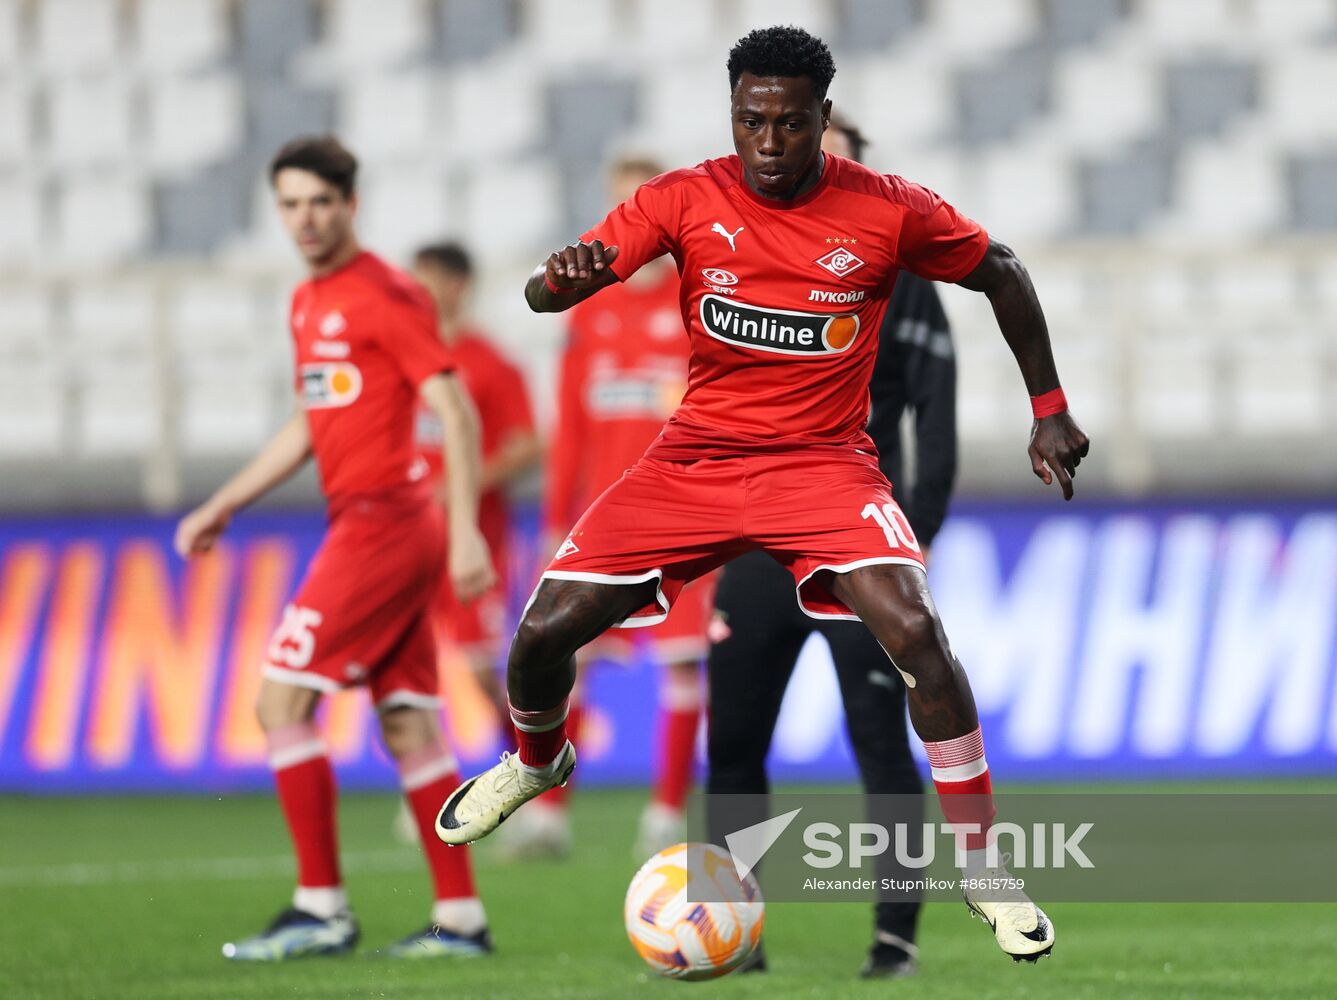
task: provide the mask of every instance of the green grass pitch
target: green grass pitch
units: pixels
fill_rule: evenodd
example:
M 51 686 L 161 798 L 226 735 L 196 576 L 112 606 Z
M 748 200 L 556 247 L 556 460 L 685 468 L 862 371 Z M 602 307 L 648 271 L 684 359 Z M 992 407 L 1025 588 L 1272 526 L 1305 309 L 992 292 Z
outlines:
M 786 904 L 768 906 L 766 932 L 770 972 L 698 984 L 663 982 L 650 975 L 624 938 L 621 915 L 622 894 L 636 865 L 629 852 L 642 794 L 628 791 L 580 791 L 574 798 L 577 851 L 564 863 L 499 864 L 483 848 L 474 855 L 498 950 L 493 958 L 468 961 L 395 962 L 373 956 L 374 949 L 426 924 L 430 897 L 427 878 L 415 849 L 393 845 L 388 833 L 396 802 L 386 795 L 346 795 L 341 802 L 341 828 L 350 892 L 364 931 L 356 956 L 259 966 L 226 963 L 218 953 L 221 942 L 256 930 L 287 902 L 291 882 L 286 838 L 275 804 L 268 797 L 131 798 L 0 798 L 0 996 L 7 998 L 396 998 L 621 998 L 645 996 L 786 997 L 1059 998 L 1328 998 L 1337 996 L 1337 910 L 1320 905 L 1055 905 L 1048 907 L 1060 934 L 1054 955 L 1035 966 L 1016 966 L 997 950 L 984 925 L 969 918 L 963 905 L 931 904 L 921 925 L 922 971 L 914 981 L 862 983 L 855 976 L 869 943 L 871 915 L 866 905 Z

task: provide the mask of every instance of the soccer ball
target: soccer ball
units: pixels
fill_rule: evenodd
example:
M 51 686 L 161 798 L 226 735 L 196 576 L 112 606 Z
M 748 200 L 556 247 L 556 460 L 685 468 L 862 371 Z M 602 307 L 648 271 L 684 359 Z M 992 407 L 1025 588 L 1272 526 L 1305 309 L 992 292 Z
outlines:
M 650 858 L 632 878 L 623 907 L 626 930 L 634 949 L 657 973 L 671 979 L 698 980 L 720 977 L 734 970 L 750 956 L 760 939 L 764 920 L 764 904 L 754 876 L 739 881 L 730 853 L 713 844 L 683 843 L 667 848 Z M 688 887 L 688 859 L 690 850 L 694 869 L 691 895 L 711 900 L 703 902 L 690 902 Z

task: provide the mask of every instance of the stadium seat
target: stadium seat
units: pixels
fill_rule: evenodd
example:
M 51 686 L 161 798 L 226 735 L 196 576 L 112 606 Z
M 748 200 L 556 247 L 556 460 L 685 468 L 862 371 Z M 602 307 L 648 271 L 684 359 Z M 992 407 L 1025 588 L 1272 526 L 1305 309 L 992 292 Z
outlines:
M 259 338 L 261 325 L 257 313 L 257 301 L 253 284 L 245 281 L 212 280 L 197 278 L 184 281 L 172 289 L 168 301 L 167 323 L 174 352 L 179 365 L 190 368 L 195 357 L 213 359 L 219 356 L 248 356 Z
M 58 258 L 65 261 L 84 263 L 110 262 L 123 259 L 142 247 L 148 239 L 152 216 L 147 185 L 142 180 L 127 176 L 97 174 L 70 179 L 61 187 L 56 200 L 55 225 Z
M 105 70 L 121 64 L 123 57 L 123 37 L 120 4 L 113 0 L 45 0 L 33 6 L 37 26 L 36 39 L 39 64 L 48 72 L 59 75 Z
M 1137 53 L 1120 47 L 1112 50 L 1079 50 L 1062 53 L 1056 60 L 1052 93 L 1052 109 L 1045 123 L 1047 134 L 1084 153 L 1101 153 L 1115 150 L 1125 143 L 1154 134 L 1161 122 L 1165 98 L 1159 66 Z
M 986 4 L 973 0 L 936 0 L 925 5 L 926 23 L 922 43 L 933 50 L 953 57 L 970 59 L 983 57 L 1018 46 L 1035 37 L 1040 25 L 1036 4 L 1030 0 L 992 0 Z
M 1077 219 L 1077 186 L 1075 173 L 1071 165 L 1058 149 L 1047 143 L 1031 145 L 1016 143 L 989 150 L 981 157 L 981 215 L 991 230 L 1004 234 L 1009 242 L 1055 236 L 1071 229 Z
M 1141 231 L 1154 219 L 1160 216 L 1171 202 L 1173 183 L 1173 143 L 1164 136 L 1149 141 L 1132 144 L 1104 158 L 1096 158 L 1081 164 L 1078 169 L 1082 212 L 1081 230 L 1091 235 L 1127 236 Z
M 1132 383 L 1127 403 L 1138 428 L 1151 439 L 1177 440 L 1207 437 L 1224 431 L 1223 373 L 1217 359 L 1219 340 L 1215 335 L 1161 325 L 1142 329 L 1134 345 L 1133 369 L 1139 376 Z
M 445 61 L 452 62 L 485 57 L 514 41 L 519 31 L 516 4 L 494 0 L 438 0 L 439 51 Z
M 163 425 L 159 384 L 148 364 L 112 361 L 84 372 L 79 381 L 75 411 L 75 436 L 77 452 L 92 456 L 142 456 L 157 447 L 162 437 Z
M 473 172 L 463 204 L 463 235 L 480 260 L 488 264 L 511 259 L 531 259 L 535 264 L 552 249 L 552 241 L 558 237 L 561 188 L 556 174 L 546 162 L 540 160 L 503 166 L 485 166 Z
M 1229 344 L 1232 366 L 1232 398 L 1230 408 L 1233 432 L 1238 435 L 1266 437 L 1289 433 L 1312 434 L 1321 431 L 1325 425 L 1325 412 L 1334 388 L 1326 374 L 1328 368 L 1325 350 L 1330 334 L 1278 333 L 1270 330 L 1254 336 L 1232 338 Z
M 193 456 L 248 453 L 262 445 L 273 430 L 272 397 L 268 381 L 258 376 L 253 365 L 214 365 L 209 373 L 189 376 L 183 381 L 180 396 L 180 421 L 177 444 L 182 451 Z
M 32 154 L 33 136 L 33 115 L 30 89 L 18 79 L 1 79 L 0 84 L 0 165 L 7 166 L 24 164 Z
M 177 74 L 213 63 L 225 55 L 231 46 L 226 10 L 221 0 L 138 0 L 135 19 L 138 64 L 142 67 L 157 74 Z
M 831 38 L 836 29 L 833 5 L 824 3 L 814 3 L 809 0 L 739 0 L 734 35 L 739 36 L 757 27 L 776 24 L 795 25 L 824 38 Z
M 22 11 L 19 0 L 0 0 L 0 65 L 13 66 L 17 64 L 21 52 L 25 52 L 26 40 L 24 36 Z
M 891 58 L 873 57 L 858 60 L 848 75 L 843 67 L 832 85 L 833 104 L 853 114 L 864 131 L 875 142 L 868 154 L 875 160 L 893 156 L 900 147 L 943 138 L 952 132 L 957 112 L 952 74 L 949 67 L 929 52 L 910 50 Z M 913 101 L 899 100 L 905 94 L 914 94 Z
M 361 0 L 332 0 L 327 6 L 328 33 L 324 41 L 328 53 L 339 67 L 389 66 L 401 63 L 421 53 L 431 36 L 424 0 L 378 0 L 374 4 Z
M 912 0 L 846 0 L 842 7 L 845 22 L 839 34 L 840 50 L 855 53 L 865 53 L 885 60 L 888 48 L 903 41 L 918 24 L 920 15 L 919 5 Z
M 223 160 L 235 151 L 241 142 L 245 128 L 243 95 L 240 81 L 230 73 L 213 74 L 174 79 L 170 86 L 152 87 L 148 93 L 149 131 L 149 162 L 159 173 L 178 173 Z
M 1090 45 L 1109 35 L 1122 22 L 1124 0 L 1085 0 L 1075 3 L 1064 0 L 1052 0 L 1044 5 L 1045 19 L 1043 27 L 1046 40 L 1055 46 Z
M 48 288 L 36 281 L 25 281 L 17 284 L 0 286 L 0 354 L 14 354 L 37 355 L 48 353 L 52 345 L 56 314 L 55 304 Z
M 362 185 L 360 217 L 360 231 L 368 244 L 393 261 L 405 261 L 419 245 L 458 230 L 459 220 L 452 206 L 449 187 L 444 172 L 425 165 L 419 166 L 385 167 L 367 173 Z
M 370 161 L 404 159 L 422 155 L 435 135 L 448 131 L 447 123 L 434 74 L 424 70 L 406 70 L 397 72 L 355 74 L 345 78 L 340 99 L 338 131 L 358 155 Z
M 24 363 L 9 359 L 0 365 L 0 456 L 11 459 L 62 455 L 65 449 L 64 433 L 66 414 L 64 385 L 59 370 L 48 362 Z
M 1037 52 L 1015 53 L 961 69 L 956 76 L 956 92 L 959 111 L 959 137 L 967 144 L 1002 141 L 1015 137 L 1023 127 L 1034 125 L 1041 117 L 1050 102 L 1051 83 L 1047 59 Z
M 636 52 L 646 59 L 658 62 L 676 60 L 684 56 L 700 55 L 701 39 L 715 37 L 717 3 L 713 0 L 679 0 L 671 4 L 658 0 L 635 0 L 631 13 L 631 30 L 636 42 Z
M 1282 166 L 1275 156 L 1250 144 L 1204 144 L 1184 149 L 1176 163 L 1175 209 L 1154 226 L 1161 235 L 1178 241 L 1256 235 L 1273 231 L 1283 220 L 1287 208 Z
M 1240 44 L 1248 37 L 1244 34 L 1245 24 L 1239 16 L 1233 0 L 1173 0 L 1167 3 L 1162 0 L 1133 0 L 1131 26 L 1138 40 L 1162 52 L 1189 52 L 1231 43 Z
M 1168 123 L 1180 141 L 1207 135 L 1219 135 L 1253 108 L 1258 90 L 1256 66 L 1250 62 L 1217 55 L 1210 55 L 1170 64 L 1166 70 L 1166 95 L 1168 102 Z
M 281 77 L 287 71 L 295 53 L 299 53 L 312 44 L 316 33 L 316 9 L 311 0 L 266 0 L 262 3 L 241 3 L 236 9 L 239 38 L 239 59 L 241 72 L 249 80 L 273 80 Z
M 1266 319 L 1295 310 L 1299 297 L 1299 279 L 1295 268 L 1287 261 L 1242 257 L 1238 260 L 1224 262 L 1208 271 L 1205 287 L 1206 295 L 1214 312 L 1237 323 L 1245 319 Z
M 36 262 L 34 258 L 43 249 L 47 230 L 43 216 L 41 191 L 35 178 L 18 176 L 8 177 L 0 176 L 0 218 L 5 222 L 0 228 L 0 263 L 31 266 Z
M 1279 3 L 1274 0 L 1243 0 L 1248 34 L 1251 38 L 1268 43 L 1293 43 L 1331 35 L 1337 24 L 1337 5 L 1331 0 L 1289 0 Z
M 445 121 L 450 122 L 453 136 L 468 136 L 467 142 L 453 142 L 448 151 L 452 160 L 464 163 L 475 163 L 510 154 L 546 138 L 542 126 L 542 96 L 537 67 L 520 59 L 513 51 L 496 58 L 462 65 L 448 73 L 444 82 L 446 105 Z M 495 113 L 501 106 L 507 110 L 505 114 Z
M 1337 62 L 1328 50 L 1312 50 L 1285 54 L 1269 60 L 1263 65 L 1259 82 L 1260 98 L 1259 111 L 1266 128 L 1290 150 L 1329 149 L 1337 140 L 1337 108 L 1333 101 L 1316 99 L 1318 95 L 1337 93 Z
M 136 145 L 136 137 L 133 130 L 133 106 L 130 85 L 124 77 L 112 75 L 95 75 L 65 79 L 51 85 L 49 101 L 49 150 L 52 164 L 60 169 L 79 168 L 90 166 L 118 166 L 130 160 Z
M 68 363 L 85 372 L 96 372 L 113 360 L 149 367 L 156 348 L 156 316 L 153 290 L 144 283 L 86 283 L 74 289 L 68 298 Z
M 524 5 L 521 25 L 525 46 L 531 57 L 548 64 L 563 65 L 593 59 L 605 59 L 619 51 L 622 43 L 617 16 L 617 6 L 614 0 L 582 0 L 577 17 L 573 9 L 562 3 L 531 3 Z

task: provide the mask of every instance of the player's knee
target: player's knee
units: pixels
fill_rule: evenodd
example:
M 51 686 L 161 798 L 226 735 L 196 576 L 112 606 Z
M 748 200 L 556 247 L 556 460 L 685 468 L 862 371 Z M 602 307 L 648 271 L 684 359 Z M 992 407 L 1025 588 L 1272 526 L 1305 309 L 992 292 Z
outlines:
M 269 733 L 284 727 L 311 722 L 320 696 L 315 690 L 265 681 L 261 686 L 255 705 L 256 717 L 263 731 Z
M 540 610 L 533 607 L 527 612 L 517 628 L 510 659 L 511 666 L 523 670 L 527 665 L 547 664 L 563 660 L 573 653 L 571 613 L 560 607 L 550 607 Z
M 883 617 L 880 639 L 893 661 L 913 659 L 916 654 L 928 652 L 940 644 L 942 635 L 939 621 L 932 607 L 925 602 L 916 601 L 899 606 Z

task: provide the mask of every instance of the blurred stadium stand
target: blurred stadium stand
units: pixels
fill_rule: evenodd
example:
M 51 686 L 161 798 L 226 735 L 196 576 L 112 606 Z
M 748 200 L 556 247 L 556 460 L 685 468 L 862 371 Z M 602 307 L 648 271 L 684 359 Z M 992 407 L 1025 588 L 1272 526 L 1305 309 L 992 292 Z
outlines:
M 732 41 L 749 27 L 778 22 L 804 23 L 832 41 L 840 68 L 830 96 L 870 133 L 874 164 L 932 186 L 1016 248 L 1033 269 L 1070 394 L 1099 451 L 1082 473 L 1087 493 L 1314 492 L 1333 486 L 1330 456 L 1337 415 L 1337 0 L 734 0 L 583 0 L 578 4 L 502 0 L 0 0 L 0 505 L 7 509 L 174 507 L 195 498 L 266 436 L 287 407 L 286 291 L 301 272 L 271 213 L 263 170 L 276 145 L 296 133 L 337 129 L 364 160 L 362 236 L 377 251 L 402 261 L 419 241 L 450 234 L 467 239 L 484 265 L 476 312 L 526 365 L 541 406 L 550 399 L 560 324 L 526 312 L 519 290 L 531 266 L 602 212 L 601 166 L 614 150 L 643 149 L 677 165 L 730 151 L 723 60 Z M 960 334 L 964 487 L 975 494 L 1032 492 L 1022 451 L 1027 418 L 1024 390 L 983 300 L 952 289 L 948 303 Z M 279 495 L 286 502 L 314 496 L 309 477 Z

